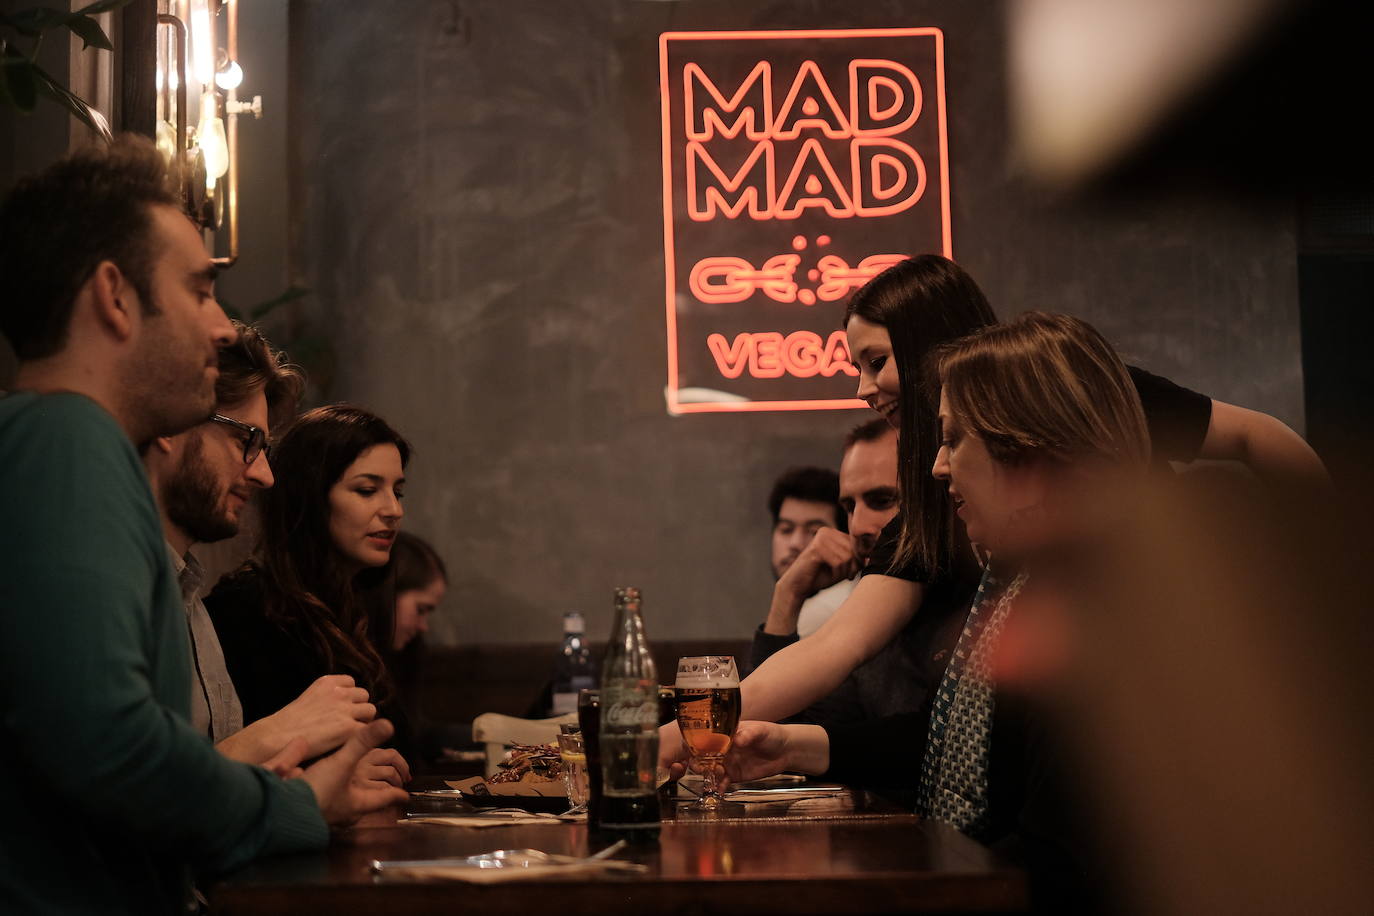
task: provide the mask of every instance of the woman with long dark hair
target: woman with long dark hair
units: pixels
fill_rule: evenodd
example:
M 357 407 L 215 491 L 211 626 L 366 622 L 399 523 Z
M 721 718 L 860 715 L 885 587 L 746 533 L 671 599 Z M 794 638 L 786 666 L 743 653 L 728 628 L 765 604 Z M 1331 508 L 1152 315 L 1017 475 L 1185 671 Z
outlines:
M 900 379 L 902 367 L 920 367 L 931 348 L 996 323 L 991 307 L 973 279 L 953 262 L 939 256 L 924 256 L 903 261 L 855 293 L 847 305 L 845 323 L 854 362 L 861 372 L 858 394 L 898 430 L 899 518 L 910 521 L 901 525 L 892 561 L 904 567 L 919 565 L 931 576 L 948 570 L 953 543 L 948 504 L 941 485 L 927 474 L 940 444 L 934 402 L 921 382 L 903 389 Z
M 276 484 L 262 495 L 260 546 L 246 566 L 222 580 L 205 601 L 220 638 L 229 670 L 242 702 L 245 723 L 271 714 L 295 698 L 318 677 L 327 674 L 348 674 L 387 714 L 395 692 L 382 657 L 392 644 L 394 612 L 390 557 L 401 517 L 405 467 L 411 454 L 408 442 L 382 419 L 353 405 L 332 405 L 302 414 L 270 454 Z
M 899 483 L 901 511 L 880 540 L 861 579 L 843 605 L 816 633 L 777 652 L 741 683 L 744 717 L 772 721 L 792 715 L 835 690 L 849 673 L 884 647 L 918 613 L 926 616 L 928 651 L 915 661 L 929 691 L 936 687 L 978 575 L 968 551 L 957 546 L 949 501 L 943 489 L 928 473 L 938 451 L 937 394 L 928 377 L 928 357 L 935 348 L 997 322 L 979 285 L 957 264 L 938 255 L 921 255 L 887 269 L 854 294 L 846 309 L 845 324 L 852 358 L 861 375 L 857 394 L 899 430 Z M 1280 483 L 1326 479 L 1320 460 L 1299 436 L 1271 416 L 1216 401 L 1132 366 L 1129 374 L 1143 403 L 1155 465 L 1206 458 L 1243 461 L 1262 478 Z M 665 763 L 680 756 L 680 741 L 668 725 L 661 755 Z

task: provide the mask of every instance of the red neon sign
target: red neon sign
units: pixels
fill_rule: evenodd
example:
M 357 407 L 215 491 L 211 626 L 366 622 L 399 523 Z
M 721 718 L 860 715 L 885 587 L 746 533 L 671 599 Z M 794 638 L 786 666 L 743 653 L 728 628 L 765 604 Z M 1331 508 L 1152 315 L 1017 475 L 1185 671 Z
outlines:
M 933 251 L 952 256 L 942 34 L 935 28 L 665 33 L 660 38 L 669 408 L 674 413 L 850 408 L 864 405 L 853 398 L 855 371 L 842 330 L 839 303 L 868 279 L 910 254 Z

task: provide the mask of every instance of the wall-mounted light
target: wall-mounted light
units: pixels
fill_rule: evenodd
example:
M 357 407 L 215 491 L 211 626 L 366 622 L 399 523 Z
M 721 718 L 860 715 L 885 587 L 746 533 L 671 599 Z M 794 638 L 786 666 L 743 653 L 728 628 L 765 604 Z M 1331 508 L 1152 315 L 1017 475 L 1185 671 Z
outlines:
M 216 59 L 214 51 L 216 47 L 214 23 L 210 10 L 210 4 L 215 0 L 189 0 L 189 24 L 191 44 L 191 57 L 192 71 L 198 83 L 203 87 L 209 87 L 213 80 Z
M 202 95 L 201 114 L 196 133 L 196 142 L 203 154 L 206 172 L 207 189 L 213 189 L 216 180 L 224 176 L 229 168 L 229 153 L 224 121 L 219 117 L 214 93 L 207 92 Z
M 237 61 L 230 59 L 226 57 L 226 61 L 216 70 L 215 83 L 220 89 L 228 91 L 236 89 L 242 84 L 243 72 Z
M 214 259 L 222 267 L 232 266 L 239 254 L 237 197 L 238 193 L 237 118 L 242 113 L 261 117 L 262 99 L 255 95 L 250 103 L 239 102 L 237 92 L 244 75 L 237 58 L 237 0 L 159 0 L 156 143 L 179 177 L 188 213 L 208 233 L 228 232 L 228 256 Z

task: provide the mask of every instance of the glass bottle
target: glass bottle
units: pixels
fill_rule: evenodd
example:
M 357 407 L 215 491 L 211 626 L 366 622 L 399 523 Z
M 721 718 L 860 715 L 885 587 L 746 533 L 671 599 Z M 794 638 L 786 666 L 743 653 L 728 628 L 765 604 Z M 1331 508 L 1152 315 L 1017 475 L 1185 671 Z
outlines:
M 617 590 L 615 619 L 603 666 L 600 689 L 600 751 L 602 770 L 601 829 L 635 841 L 657 838 L 660 818 L 656 787 L 659 705 L 657 672 L 644 632 L 640 591 L 634 587 Z

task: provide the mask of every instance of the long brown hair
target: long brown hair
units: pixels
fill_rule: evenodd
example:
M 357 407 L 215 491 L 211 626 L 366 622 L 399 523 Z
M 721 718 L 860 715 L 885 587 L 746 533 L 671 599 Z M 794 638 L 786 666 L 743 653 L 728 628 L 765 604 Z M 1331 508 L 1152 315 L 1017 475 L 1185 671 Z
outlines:
M 270 457 L 276 485 L 263 492 L 260 545 L 255 563 L 263 573 L 266 616 L 310 641 L 331 670 L 348 668 L 381 700 L 391 695 L 391 685 L 378 647 L 389 647 L 394 621 L 392 564 L 355 572 L 344 563 L 329 534 L 329 490 L 365 449 L 382 443 L 396 446 L 404 468 L 412 450 L 405 439 L 378 416 L 351 405 L 331 405 L 304 413 L 275 447 Z
M 1150 441 L 1138 393 L 1124 365 L 1106 339 L 1085 321 L 1065 315 L 1031 311 L 1006 324 L 989 327 L 939 349 L 937 371 L 950 411 L 963 428 L 977 434 L 995 460 L 1013 465 L 1033 455 L 1064 463 L 1103 462 L 1109 465 L 1147 466 L 1150 454 Z
M 944 486 L 929 475 L 939 448 L 937 401 L 927 384 L 926 367 L 929 354 L 936 347 L 996 322 L 988 301 L 973 279 L 955 263 L 938 255 L 920 255 L 897 264 L 877 276 L 852 296 L 847 307 L 845 323 L 855 316 L 885 328 L 891 340 L 900 382 L 898 464 L 901 534 L 894 560 L 895 566 L 919 565 L 931 580 L 953 567 L 954 537 L 951 510 Z

